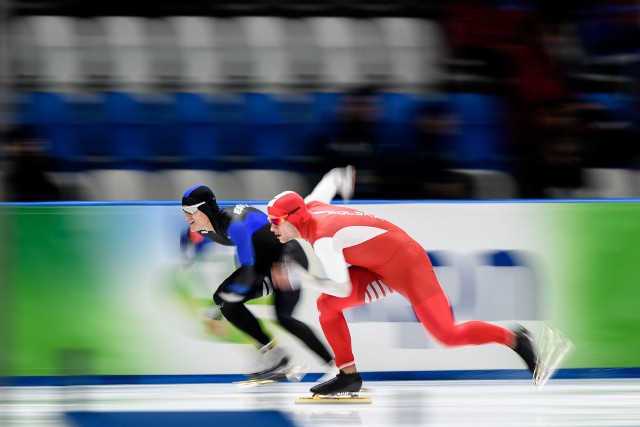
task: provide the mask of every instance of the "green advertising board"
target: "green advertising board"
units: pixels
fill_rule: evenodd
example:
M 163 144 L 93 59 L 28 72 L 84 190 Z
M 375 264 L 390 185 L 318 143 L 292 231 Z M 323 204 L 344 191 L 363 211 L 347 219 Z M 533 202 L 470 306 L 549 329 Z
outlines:
M 0 345 L 0 375 L 13 376 L 222 374 L 242 372 L 256 350 L 243 335 L 223 322 L 215 332 L 202 323 L 203 315 L 212 304 L 210 296 L 218 283 L 235 268 L 232 250 L 213 251 L 205 269 L 183 262 L 179 249 L 179 234 L 185 224 L 178 207 L 163 205 L 90 204 L 54 206 L 0 205 L 0 229 L 3 237 L 0 246 Z M 541 261 L 540 302 L 542 321 L 551 321 L 567 334 L 577 347 L 563 367 L 588 369 L 640 367 L 640 290 L 637 283 L 640 276 L 640 203 L 630 202 L 517 203 L 455 203 L 445 208 L 465 213 L 454 221 L 429 204 L 414 204 L 408 217 L 402 204 L 386 205 L 382 214 L 393 221 L 395 216 L 409 224 L 410 232 L 429 250 L 429 242 L 450 240 L 467 227 L 475 229 L 478 247 L 490 247 L 499 236 L 516 236 L 511 248 L 535 253 Z M 268 312 L 269 300 L 258 301 L 255 308 L 269 329 L 277 331 Z M 318 322 L 313 302 L 297 315 L 308 323 Z M 382 342 L 376 358 L 395 351 Z M 446 359 L 447 349 L 429 350 Z M 365 210 L 376 213 L 377 205 L 368 205 Z M 477 228 L 478 222 L 490 224 L 485 228 Z M 466 369 L 459 364 L 449 369 Z

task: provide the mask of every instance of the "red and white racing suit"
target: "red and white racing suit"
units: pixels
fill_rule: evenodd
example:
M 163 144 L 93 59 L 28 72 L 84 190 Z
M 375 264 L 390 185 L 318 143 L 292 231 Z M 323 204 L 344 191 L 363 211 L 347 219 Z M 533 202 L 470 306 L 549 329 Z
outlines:
M 514 338 L 513 332 L 501 327 L 478 321 L 455 324 L 450 304 L 436 277 L 430 260 L 423 247 L 400 228 L 384 219 L 349 208 L 335 206 L 316 201 L 306 203 L 312 218 L 300 226 L 301 236 L 312 245 L 329 279 L 337 283 L 343 283 L 346 288 L 351 284 L 351 293 L 344 298 L 322 293 L 317 302 L 321 326 L 335 356 L 335 362 L 339 369 L 355 364 L 350 335 L 343 313 L 345 309 L 369 303 L 384 297 L 395 291 L 407 298 L 421 323 L 431 335 L 444 345 L 451 346 L 492 343 L 508 345 Z

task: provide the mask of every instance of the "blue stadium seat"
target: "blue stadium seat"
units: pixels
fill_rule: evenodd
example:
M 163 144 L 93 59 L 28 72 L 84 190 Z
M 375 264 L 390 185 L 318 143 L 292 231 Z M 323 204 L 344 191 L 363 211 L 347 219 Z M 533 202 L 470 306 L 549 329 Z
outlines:
M 149 155 L 148 163 L 154 167 L 162 168 L 177 167 L 182 165 L 185 160 L 185 152 L 181 137 L 180 128 L 178 124 L 178 118 L 176 100 L 174 94 L 153 94 L 142 97 L 140 101 L 140 107 L 142 110 L 142 117 L 143 123 L 146 128 L 146 134 L 148 139 Z
M 176 94 L 176 112 L 180 135 L 179 139 L 183 145 L 186 167 L 209 169 L 217 168 L 220 158 L 220 154 L 218 143 L 218 137 L 214 123 L 214 114 L 211 99 L 205 95 L 197 93 L 188 93 L 184 92 Z
M 219 151 L 220 160 L 219 167 L 223 169 L 241 167 L 246 166 L 254 161 L 252 149 L 251 129 L 247 125 L 247 112 L 246 99 L 244 94 L 221 94 L 212 97 L 213 124 L 217 135 L 217 147 Z
M 250 93 L 246 95 L 248 119 L 248 123 L 252 131 L 252 142 L 253 152 L 260 160 L 256 165 L 269 169 L 297 169 L 304 166 L 298 163 L 310 154 L 309 141 L 313 134 L 314 128 L 314 114 L 313 105 L 309 97 L 293 95 L 278 95 L 262 93 Z
M 78 152 L 84 168 L 92 168 L 107 167 L 117 160 L 116 155 L 114 151 L 109 127 L 107 123 L 104 98 L 103 94 L 95 93 L 97 94 L 84 94 L 75 98 L 73 105 L 73 111 L 75 125 L 77 130 Z
M 578 99 L 589 102 L 594 102 L 601 106 L 609 112 L 614 120 L 624 120 L 635 121 L 638 119 L 637 104 L 637 98 L 631 95 L 616 93 L 597 92 L 599 93 L 585 93 L 578 95 Z
M 316 119 L 320 128 L 326 128 L 331 122 L 335 121 L 340 103 L 344 96 L 344 94 L 336 92 L 320 92 L 313 94 L 313 99 Z
M 582 12 L 577 22 L 582 47 L 588 55 L 596 56 L 600 55 L 635 54 L 640 53 L 640 44 L 638 44 L 638 37 L 639 31 L 636 18 L 640 9 L 637 4 L 621 5 L 607 5 L 605 1 L 594 6 L 588 7 Z M 629 21 L 630 18 L 635 18 L 635 21 Z
M 379 126 L 382 142 L 382 152 L 392 154 L 410 154 L 417 149 L 417 143 L 414 130 L 416 114 L 417 110 L 423 101 L 423 98 L 417 95 L 401 93 L 386 93 L 381 96 L 382 117 Z
M 251 142 L 252 154 L 263 161 L 258 162 L 262 165 L 260 166 L 278 168 L 274 163 L 287 157 L 288 153 L 288 146 L 278 103 L 273 95 L 262 93 L 247 93 L 245 96 L 247 111 L 247 125 L 251 130 Z
M 448 97 L 452 110 L 456 113 L 461 122 L 465 125 L 477 125 L 496 124 L 501 122 L 505 107 L 503 101 L 497 96 L 489 94 L 479 93 L 451 93 Z
M 493 95 L 477 93 L 453 93 L 448 96 L 448 100 L 451 111 L 457 118 L 460 124 L 460 131 L 455 140 L 457 157 L 456 167 L 475 169 L 499 169 L 505 157 L 504 151 L 505 147 L 504 119 L 505 105 L 499 97 Z
M 144 122 L 144 113 L 139 99 L 135 94 L 120 92 L 106 92 L 105 97 L 105 106 L 106 122 L 109 127 L 115 160 L 113 166 L 137 169 L 147 167 L 150 156 L 148 140 L 148 130 Z
M 281 117 L 286 128 L 286 138 L 288 145 L 288 151 L 289 155 L 302 160 L 307 156 L 312 155 L 312 148 L 311 143 L 312 139 L 317 133 L 317 119 L 314 108 L 313 97 L 311 94 L 297 94 L 279 98 L 280 110 Z
M 335 130 L 340 106 L 345 94 L 337 92 L 319 92 L 311 94 L 311 98 L 313 119 L 312 129 L 310 133 L 316 136 L 331 134 Z M 312 152 L 320 148 L 317 145 L 319 141 L 316 137 L 313 143 L 316 145 L 307 148 Z
M 61 167 L 65 167 L 76 161 L 78 157 L 72 109 L 72 104 L 65 94 L 49 92 L 28 92 L 21 95 L 16 103 L 17 108 L 16 115 L 16 122 L 33 128 L 38 136 L 49 145 L 49 154 Z

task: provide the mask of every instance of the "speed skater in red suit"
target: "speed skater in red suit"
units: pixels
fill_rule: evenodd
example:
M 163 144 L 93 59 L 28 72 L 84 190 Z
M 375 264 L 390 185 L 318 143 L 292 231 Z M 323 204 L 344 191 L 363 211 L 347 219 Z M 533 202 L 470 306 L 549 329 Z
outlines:
M 327 340 L 335 355 L 335 363 L 340 371 L 336 377 L 311 388 L 311 392 L 318 395 L 359 392 L 362 386 L 362 380 L 357 369 L 352 350 L 351 337 L 343 311 L 349 308 L 367 304 L 397 291 L 409 301 L 423 327 L 444 346 L 459 346 L 498 343 L 512 349 L 521 357 L 533 375 L 536 365 L 536 357 L 531 334 L 519 324 L 513 330 L 481 321 L 455 322 L 448 298 L 438 281 L 429 258 L 422 246 L 398 226 L 377 216 L 346 207 L 332 205 L 309 198 L 303 200 L 296 192 L 287 191 L 278 195 L 269 202 L 267 210 L 272 231 L 282 243 L 295 239 L 308 242 L 321 265 L 314 268 L 304 268 L 296 262 L 287 262 L 274 267 L 272 273 L 274 284 L 282 289 L 296 289 L 303 285 L 323 292 L 317 300 L 320 324 Z

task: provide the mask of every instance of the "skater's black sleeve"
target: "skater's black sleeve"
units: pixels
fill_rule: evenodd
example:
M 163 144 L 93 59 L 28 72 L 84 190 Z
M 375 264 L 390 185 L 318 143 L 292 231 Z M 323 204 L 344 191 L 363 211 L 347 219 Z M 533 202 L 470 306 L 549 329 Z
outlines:
M 309 263 L 305 253 L 298 241 L 294 239 L 289 241 L 284 244 L 283 253 L 283 258 L 288 258 L 298 264 L 305 269 L 308 270 L 309 266 Z

